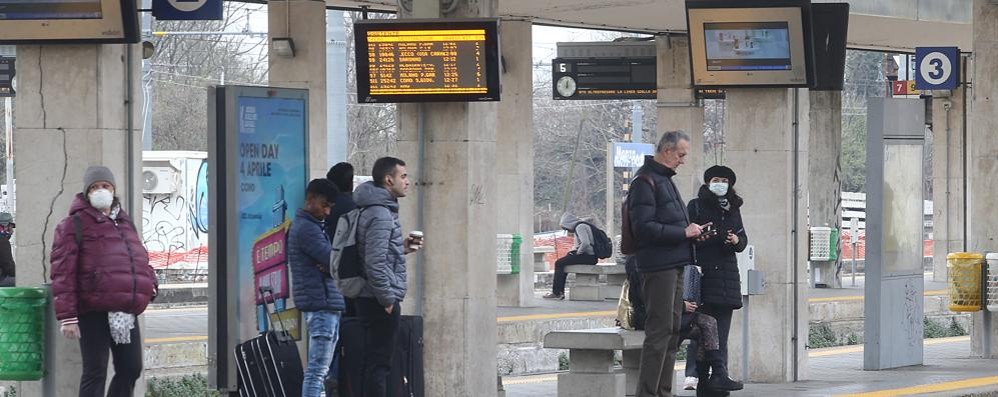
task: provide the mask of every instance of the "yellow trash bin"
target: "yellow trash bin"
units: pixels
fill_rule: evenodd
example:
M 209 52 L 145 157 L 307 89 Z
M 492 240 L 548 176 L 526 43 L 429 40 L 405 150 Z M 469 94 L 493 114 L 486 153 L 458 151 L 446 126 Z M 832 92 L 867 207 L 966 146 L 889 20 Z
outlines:
M 948 289 L 950 301 L 950 311 L 957 312 L 974 312 L 982 310 L 982 296 L 981 292 L 982 282 L 982 268 L 984 256 L 978 253 L 964 253 L 950 253 L 947 257 L 947 266 L 949 274 Z

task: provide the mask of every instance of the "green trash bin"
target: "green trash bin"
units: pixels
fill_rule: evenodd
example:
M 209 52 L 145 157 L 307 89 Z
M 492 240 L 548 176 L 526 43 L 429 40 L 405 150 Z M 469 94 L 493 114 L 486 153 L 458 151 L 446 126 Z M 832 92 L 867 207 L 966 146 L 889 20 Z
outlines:
M 47 290 L 43 288 L 0 288 L 0 380 L 17 381 L 34 381 L 42 379 L 44 372 L 45 323 L 48 298 Z
M 514 234 L 512 239 L 512 243 L 511 247 L 510 252 L 511 274 L 519 274 L 521 265 L 520 248 L 522 244 L 522 235 Z

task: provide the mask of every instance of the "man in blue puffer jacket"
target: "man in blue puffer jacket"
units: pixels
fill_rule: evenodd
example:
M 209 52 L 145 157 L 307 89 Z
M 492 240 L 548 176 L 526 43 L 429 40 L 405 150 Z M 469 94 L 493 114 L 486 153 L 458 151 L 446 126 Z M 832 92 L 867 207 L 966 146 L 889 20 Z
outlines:
M 292 290 L 296 308 L 303 313 L 308 328 L 309 346 L 302 397 L 318 397 L 324 392 L 324 382 L 329 370 L 338 336 L 340 315 L 345 309 L 344 300 L 329 272 L 331 245 L 323 229 L 323 221 L 329 214 L 338 193 L 337 187 L 325 179 L 314 179 L 307 185 L 305 206 L 298 209 L 290 230 L 288 240 L 288 256 L 293 281 Z
M 355 302 L 356 311 L 367 331 L 363 349 L 367 354 L 364 371 L 365 381 L 363 397 L 379 397 L 388 396 L 386 387 L 400 322 L 401 304 L 406 294 L 406 255 L 420 249 L 422 242 L 403 237 L 398 213 L 399 207 L 398 199 L 406 195 L 410 185 L 404 162 L 400 159 L 386 157 L 376 160 L 372 171 L 373 181 L 360 185 L 354 193 L 354 199 L 361 212 L 359 216 L 357 235 L 359 253 L 363 259 L 366 285 Z

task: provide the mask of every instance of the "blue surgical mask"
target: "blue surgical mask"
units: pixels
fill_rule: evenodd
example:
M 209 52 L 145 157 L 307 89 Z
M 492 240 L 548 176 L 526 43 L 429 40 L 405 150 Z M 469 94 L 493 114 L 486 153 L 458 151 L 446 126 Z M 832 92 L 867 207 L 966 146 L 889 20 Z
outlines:
M 709 190 L 719 197 L 724 197 L 727 193 L 729 188 L 728 183 L 723 183 L 719 182 L 717 183 L 710 183 Z

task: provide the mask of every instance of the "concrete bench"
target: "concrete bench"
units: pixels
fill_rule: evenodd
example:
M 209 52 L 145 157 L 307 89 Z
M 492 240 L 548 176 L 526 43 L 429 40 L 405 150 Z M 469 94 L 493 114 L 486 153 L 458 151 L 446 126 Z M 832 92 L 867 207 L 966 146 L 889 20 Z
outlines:
M 534 247 L 534 272 L 545 272 L 550 271 L 547 264 L 545 260 L 545 255 L 551 253 L 555 253 L 555 247 L 541 246 L 539 247 Z
M 554 331 L 547 334 L 544 339 L 544 348 L 569 349 L 569 372 L 558 375 L 558 397 L 574 397 L 578 396 L 597 397 L 615 397 L 632 396 L 636 393 L 641 352 L 645 335 L 643 331 L 632 331 L 614 327 L 598 329 Z M 614 352 L 621 349 L 623 355 L 622 368 L 614 369 Z
M 598 264 L 596 265 L 571 265 L 564 267 L 567 274 L 575 273 L 575 284 L 569 291 L 569 300 L 576 301 L 589 301 L 616 300 L 620 297 L 623 284 L 627 277 L 624 264 Z M 602 275 L 606 277 L 606 283 L 601 283 L 598 278 Z

